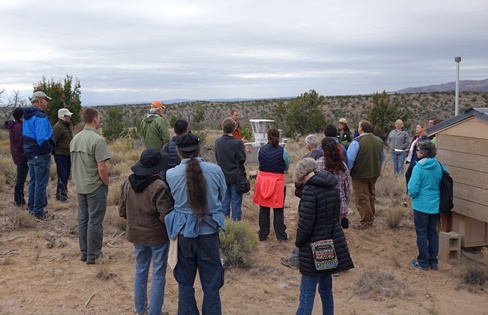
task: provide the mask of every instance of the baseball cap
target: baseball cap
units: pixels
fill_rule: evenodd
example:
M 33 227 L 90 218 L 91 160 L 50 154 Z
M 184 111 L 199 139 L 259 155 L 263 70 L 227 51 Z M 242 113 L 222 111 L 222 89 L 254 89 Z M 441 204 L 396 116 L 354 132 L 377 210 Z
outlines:
M 63 116 L 70 116 L 74 114 L 71 112 L 66 108 L 62 108 L 58 110 L 58 118 L 62 119 L 63 118 L 65 117 Z
M 166 108 L 162 103 L 162 102 L 155 100 L 157 101 L 153 101 L 151 105 L 151 108 L 161 108 L 165 109 Z
M 39 91 L 35 91 L 37 92 L 34 92 L 31 98 L 31 103 L 32 103 L 40 99 L 44 98 L 48 100 L 49 100 L 53 99 L 51 98 L 44 93 L 45 92 Z

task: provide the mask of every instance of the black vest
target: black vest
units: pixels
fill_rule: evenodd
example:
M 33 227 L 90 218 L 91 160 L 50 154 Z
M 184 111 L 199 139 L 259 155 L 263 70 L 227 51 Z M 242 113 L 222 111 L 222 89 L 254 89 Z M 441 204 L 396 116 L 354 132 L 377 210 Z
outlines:
M 278 145 L 275 148 L 268 143 L 266 145 L 260 148 L 259 153 L 258 159 L 259 163 L 259 170 L 261 171 L 275 173 L 284 173 L 286 167 L 285 162 L 283 158 L 284 148 Z

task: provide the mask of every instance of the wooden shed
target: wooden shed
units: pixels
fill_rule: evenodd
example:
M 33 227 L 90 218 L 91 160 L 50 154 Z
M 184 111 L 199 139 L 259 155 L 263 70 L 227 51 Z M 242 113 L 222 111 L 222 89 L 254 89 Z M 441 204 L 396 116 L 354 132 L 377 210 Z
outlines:
M 427 129 L 428 136 L 436 135 L 437 159 L 446 166 L 454 182 L 454 207 L 450 216 L 445 216 L 442 220 L 442 230 L 447 232 L 452 231 L 459 233 L 462 239 L 460 244 L 464 247 L 484 246 L 488 245 L 488 108 L 474 108 Z

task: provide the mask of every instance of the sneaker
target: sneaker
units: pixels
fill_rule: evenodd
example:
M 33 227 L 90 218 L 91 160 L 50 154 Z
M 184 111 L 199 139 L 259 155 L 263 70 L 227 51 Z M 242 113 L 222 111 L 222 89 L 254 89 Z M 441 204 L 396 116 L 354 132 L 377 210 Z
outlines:
M 438 264 L 434 263 L 433 264 L 429 264 L 430 269 L 434 271 L 437 271 L 438 269 Z
M 282 239 L 279 241 L 286 242 L 290 241 L 290 237 L 287 233 L 286 235 L 286 238 L 284 239 Z
M 299 267 L 291 263 L 289 259 L 285 258 L 281 257 L 283 258 L 280 258 L 281 264 L 290 268 L 293 270 L 297 270 L 298 268 Z
M 423 267 L 418 261 L 419 260 L 413 260 L 410 264 L 411 267 L 419 269 L 425 271 L 429 270 L 428 269 L 427 267 Z

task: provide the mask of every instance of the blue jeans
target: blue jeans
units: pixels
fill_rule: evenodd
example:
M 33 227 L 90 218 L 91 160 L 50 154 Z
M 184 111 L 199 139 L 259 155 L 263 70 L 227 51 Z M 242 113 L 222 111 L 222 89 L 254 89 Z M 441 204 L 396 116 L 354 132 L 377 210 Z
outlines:
M 28 174 L 29 168 L 28 164 L 20 164 L 18 165 L 17 166 L 17 174 L 16 183 L 14 191 L 14 201 L 16 206 L 21 206 L 26 204 L 24 197 L 24 187 L 26 179 Z
M 70 174 L 71 164 L 70 156 L 65 155 L 55 154 L 54 157 L 56 163 L 57 169 L 57 175 L 58 177 L 56 193 L 56 200 L 65 201 L 68 199 L 68 189 L 67 187 Z
M 221 308 L 221 302 L 219 290 L 224 285 L 224 270 L 220 258 L 219 248 L 220 242 L 218 233 L 206 235 L 200 235 L 195 238 L 187 238 L 180 234 L 178 238 L 178 262 L 174 270 L 174 276 L 179 285 L 178 300 L 178 314 L 199 314 L 195 298 L 194 285 L 197 269 L 198 269 L 203 292 L 202 315 L 217 315 L 222 313 Z
M 103 222 L 106 210 L 106 206 L 108 190 L 108 186 L 104 185 L 100 185 L 94 192 L 87 194 L 77 194 L 78 202 L 78 230 L 80 250 L 82 256 L 86 256 L 88 260 L 98 259 L 102 252 L 101 250 L 103 241 Z
M 33 215 L 37 217 L 41 217 L 45 214 L 44 209 L 48 203 L 47 198 L 47 194 L 46 187 L 47 189 L 50 173 L 51 161 L 51 157 L 47 155 L 41 155 L 29 160 L 28 159 L 28 164 L 30 175 L 30 180 L 28 186 L 28 190 L 29 194 L 28 199 L 28 206 L 29 212 Z
M 136 261 L 136 269 L 134 281 L 134 289 L 135 309 L 136 313 L 140 314 L 144 313 L 147 308 L 147 291 L 148 273 L 152 259 L 153 264 L 153 268 L 151 290 L 149 308 L 149 315 L 161 315 L 164 301 L 164 297 L 166 278 L 165 280 L 168 254 L 168 243 L 162 243 L 164 244 L 144 245 L 134 244 L 134 248 Z
M 437 229 L 437 223 L 439 219 L 439 214 L 429 214 L 422 212 L 414 210 L 414 223 L 416 232 L 417 240 L 417 245 L 419 253 L 417 259 L 419 264 L 423 267 L 427 267 L 430 265 L 437 265 L 438 263 L 439 239 Z
M 322 303 L 322 315 L 334 315 L 334 306 L 332 288 L 332 278 L 330 274 L 329 275 L 311 276 L 302 274 L 302 279 L 300 287 L 300 297 L 299 299 L 300 303 L 296 313 L 298 315 L 312 314 L 317 285 L 318 283 L 318 289 L 319 293 Z
M 236 185 L 235 184 L 231 185 L 227 185 L 226 195 L 222 203 L 223 212 L 226 217 L 230 217 L 231 207 L 232 203 L 232 219 L 235 221 L 240 221 L 242 216 L 242 202 L 243 196 L 236 193 Z
M 390 154 L 392 163 L 393 165 L 394 175 L 401 175 L 404 173 L 404 169 L 405 161 L 407 154 L 405 153 L 401 153 L 399 154 L 392 152 Z

